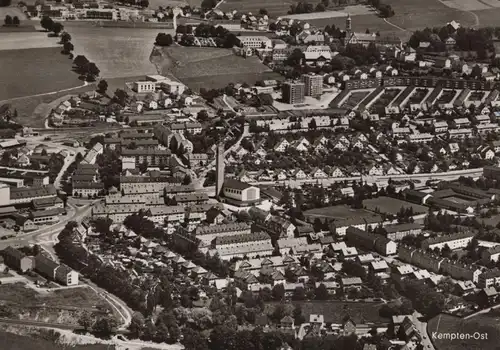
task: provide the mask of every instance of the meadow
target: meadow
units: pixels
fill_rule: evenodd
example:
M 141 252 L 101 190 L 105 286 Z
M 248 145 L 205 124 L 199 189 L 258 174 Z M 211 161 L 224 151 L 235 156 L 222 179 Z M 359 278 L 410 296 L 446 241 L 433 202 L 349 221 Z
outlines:
M 40 94 L 59 90 L 72 88 L 83 85 L 76 74 L 71 71 L 72 66 L 72 62 L 68 57 L 60 53 L 61 49 L 57 48 L 37 48 L 14 50 L 4 50 L 0 51 L 0 81 L 4 82 L 0 85 L 0 101 L 2 101 L 18 97 Z
M 3 32 L 0 33 L 1 37 L 0 44 L 0 50 L 14 50 L 29 49 L 38 48 L 57 47 L 61 47 L 57 39 L 53 37 L 49 37 L 46 32 Z
M 100 76 L 104 78 L 127 77 L 157 73 L 155 67 L 150 61 L 150 56 L 155 39 L 159 31 L 158 29 L 131 28 L 102 28 L 79 24 L 65 23 L 65 29 L 71 34 L 73 43 L 75 47 L 74 55 L 85 55 L 90 61 L 95 62 L 100 71 Z M 168 29 L 161 29 L 162 32 L 168 32 Z
M 173 75 L 194 90 L 198 90 L 203 87 L 206 88 L 220 88 L 226 86 L 230 83 L 241 83 L 246 82 L 253 85 L 257 80 L 270 79 L 276 79 L 280 77 L 278 73 L 271 72 L 267 66 L 263 65 L 257 57 L 252 57 L 244 58 L 233 54 L 232 50 L 219 48 L 179 47 L 157 48 L 152 55 L 152 59 L 159 73 L 165 75 Z

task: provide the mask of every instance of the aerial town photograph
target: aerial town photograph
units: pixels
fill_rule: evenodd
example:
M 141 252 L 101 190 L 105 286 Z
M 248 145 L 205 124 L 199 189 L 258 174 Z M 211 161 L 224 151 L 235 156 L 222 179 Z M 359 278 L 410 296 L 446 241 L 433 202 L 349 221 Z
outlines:
M 500 350 L 500 0 L 0 0 L 0 350 Z

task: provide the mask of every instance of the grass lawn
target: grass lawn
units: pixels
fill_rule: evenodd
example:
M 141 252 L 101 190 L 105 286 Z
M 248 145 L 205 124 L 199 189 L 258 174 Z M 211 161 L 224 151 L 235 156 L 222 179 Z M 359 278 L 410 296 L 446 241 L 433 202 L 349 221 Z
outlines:
M 487 313 L 465 320 L 452 316 L 443 314 L 434 318 L 427 325 L 428 333 L 432 338 L 432 332 L 445 333 L 461 333 L 473 335 L 477 332 L 487 335 L 487 339 L 480 339 L 476 340 L 473 338 L 466 340 L 434 339 L 431 338 L 437 350 L 495 350 L 499 348 L 498 341 L 500 337 L 500 331 L 498 327 L 500 323 L 500 315 L 497 311 L 493 313 Z
M 284 305 L 288 308 L 293 309 L 295 305 L 301 305 L 302 313 L 305 317 L 307 322 L 310 314 L 323 314 L 326 322 L 337 323 L 341 323 L 346 316 L 350 316 L 356 323 L 382 323 L 389 322 L 389 319 L 382 318 L 379 314 L 379 310 L 383 303 L 344 302 L 331 300 L 333 301 L 315 301 L 293 302 Z M 270 314 L 273 312 L 274 308 L 277 303 L 266 304 L 265 313 Z
M 367 210 L 361 209 L 352 209 L 348 206 L 344 205 L 338 205 L 336 206 L 332 206 L 328 207 L 311 209 L 304 212 L 304 216 L 317 217 L 326 217 L 336 219 L 343 219 L 352 217 L 356 216 L 357 217 L 371 217 L 375 215 Z
M 429 90 L 426 88 L 417 88 L 414 93 L 409 99 L 407 104 L 409 105 L 412 104 L 418 104 L 422 102 L 425 97 L 428 93 Z
M 72 42 L 75 46 L 74 55 L 84 55 L 91 61 L 95 62 L 100 71 L 100 76 L 106 78 L 127 77 L 157 73 L 155 67 L 150 61 L 150 56 L 155 39 L 159 31 L 168 33 L 169 29 L 119 28 L 104 28 L 94 27 L 89 23 L 85 24 L 79 23 L 74 24 L 66 22 L 65 29 L 72 35 Z
M 277 73 L 273 72 L 264 72 L 260 73 L 248 73 L 232 74 L 210 75 L 197 77 L 179 78 L 180 80 L 192 89 L 198 92 L 200 88 L 222 88 L 226 86 L 230 83 L 243 83 L 245 82 L 251 85 L 255 84 L 259 80 L 272 80 L 270 79 L 282 80 L 284 76 L 282 76 Z
M 37 48 L 35 49 L 9 50 L 0 51 L 0 65 L 3 69 L 0 70 L 0 81 L 2 81 L 0 88 L 0 101 L 8 100 L 12 98 L 45 93 L 80 86 L 82 83 L 76 74 L 71 71 L 72 63 L 70 59 L 60 53 L 60 48 Z
M 398 89 L 385 89 L 384 93 L 373 103 L 372 104 L 369 109 L 372 112 L 376 112 L 386 107 L 400 94 L 402 90 Z
M 416 204 L 411 203 L 398 199 L 387 197 L 382 196 L 377 198 L 367 199 L 363 201 L 363 205 L 369 210 L 374 211 L 377 207 L 381 213 L 384 213 L 396 215 L 400 211 L 401 207 L 408 208 L 412 207 L 414 214 L 426 213 L 429 209 L 427 207 Z

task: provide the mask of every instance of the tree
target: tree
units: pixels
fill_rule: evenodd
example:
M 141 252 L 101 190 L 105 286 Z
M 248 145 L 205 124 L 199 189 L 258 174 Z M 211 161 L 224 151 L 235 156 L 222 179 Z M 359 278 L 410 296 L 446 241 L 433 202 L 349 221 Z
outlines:
M 173 43 L 173 39 L 171 35 L 169 34 L 163 33 L 159 33 L 156 38 L 155 41 L 155 45 L 162 46 L 171 46 Z
M 77 55 L 73 61 L 73 65 L 74 63 L 77 72 L 81 74 L 84 74 L 85 72 L 85 68 L 89 62 L 89 61 L 86 57 L 82 55 Z
M 102 94 L 105 94 L 108 88 L 108 84 L 106 80 L 102 79 L 101 79 L 98 84 L 97 87 L 97 91 Z
M 297 304 L 294 309 L 292 315 L 292 316 L 294 319 L 294 321 L 295 325 L 299 326 L 306 321 L 305 317 L 302 313 L 302 309 L 300 305 L 298 304 Z
M 184 346 L 185 350 L 209 350 L 208 342 L 205 336 L 200 332 L 189 327 L 185 327 L 182 333 L 183 337 L 182 343 Z
M 262 8 L 259 10 L 259 14 L 263 16 L 266 15 L 268 15 L 268 11 L 266 9 Z
M 7 7 L 11 5 L 11 0 L 0 0 L 0 7 Z
M 84 311 L 78 320 L 78 324 L 83 327 L 85 331 L 87 331 L 92 328 L 93 322 L 93 321 L 89 312 L 88 311 Z
M 208 120 L 209 119 L 209 115 L 207 111 L 206 110 L 202 110 L 197 113 L 197 117 L 196 117 L 198 121 L 203 122 Z
M 142 8 L 146 8 L 149 7 L 149 1 L 147 0 L 140 0 L 139 3 L 139 4 Z
M 273 287 L 272 292 L 273 299 L 278 300 L 283 300 L 285 295 L 285 289 L 283 285 L 283 284 L 279 283 L 281 284 L 277 284 Z
M 62 44 L 63 42 L 63 44 L 67 42 L 71 41 L 72 37 L 71 36 L 68 32 L 63 32 L 62 34 L 61 32 L 60 40 Z
M 11 26 L 13 24 L 13 20 L 11 16 L 10 15 L 6 15 L 4 21 L 5 26 Z
M 63 45 L 63 51 L 65 54 L 69 54 L 70 52 L 74 50 L 74 45 L 70 42 L 65 42 Z
M 114 94 L 114 98 L 120 105 L 125 106 L 129 98 L 129 97 L 128 93 L 124 90 L 120 89 L 117 89 Z
M 294 289 L 293 296 L 293 300 L 305 300 L 306 296 L 305 290 L 304 288 L 299 286 Z
M 41 27 L 47 31 L 52 31 L 54 24 L 53 20 L 49 17 L 47 16 L 43 16 L 40 22 Z
M 64 27 L 61 23 L 57 22 L 53 23 L 51 30 L 56 36 L 58 36 L 60 32 L 64 29 Z
M 325 300 L 329 299 L 329 293 L 326 287 L 322 282 L 316 289 L 315 291 L 316 299 L 321 300 Z
M 87 81 L 95 81 L 95 78 L 100 75 L 100 71 L 94 62 L 89 62 L 86 66 L 85 68 L 87 77 L 86 76 Z
M 94 331 L 99 334 L 105 336 L 110 336 L 114 331 L 117 326 L 117 322 L 113 317 L 105 316 L 103 317 L 102 317 L 98 320 L 97 321 L 94 326 Z
M 144 330 L 145 322 L 144 316 L 140 313 L 139 312 L 135 312 L 132 316 L 131 322 L 129 326 L 129 331 L 130 329 L 131 335 L 135 338 L 139 338 L 142 334 Z
M 324 12 L 326 9 L 324 4 L 322 3 L 318 3 L 316 7 L 316 12 Z

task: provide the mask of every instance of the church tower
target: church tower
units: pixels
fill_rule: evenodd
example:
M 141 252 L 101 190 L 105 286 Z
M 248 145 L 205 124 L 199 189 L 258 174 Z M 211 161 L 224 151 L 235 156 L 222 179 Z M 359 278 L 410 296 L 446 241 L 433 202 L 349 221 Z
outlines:
M 350 33 L 352 30 L 352 20 L 350 16 L 350 15 L 349 13 L 346 19 L 346 24 L 345 28 L 346 34 Z

